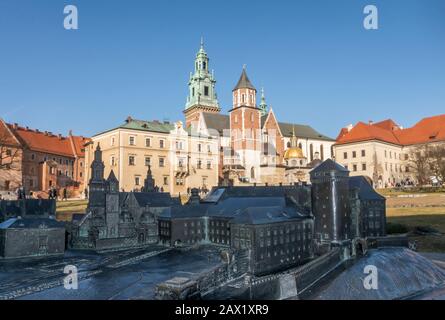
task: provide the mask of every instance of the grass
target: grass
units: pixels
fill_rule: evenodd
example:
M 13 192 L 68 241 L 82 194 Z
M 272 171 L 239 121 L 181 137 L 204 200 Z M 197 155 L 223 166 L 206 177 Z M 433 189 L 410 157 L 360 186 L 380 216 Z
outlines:
M 420 207 L 398 208 L 387 208 L 387 223 L 398 224 L 408 227 L 406 228 L 411 231 L 416 227 L 431 227 L 445 234 L 445 207 Z M 410 235 L 410 239 L 418 242 L 418 251 L 429 252 L 445 252 L 445 235 L 436 236 L 430 235 L 426 236 L 414 235 Z
M 72 215 L 76 213 L 85 213 L 87 206 L 88 201 L 86 200 L 70 200 L 68 201 L 57 201 L 56 212 L 56 214 L 57 220 L 62 221 L 71 221 Z

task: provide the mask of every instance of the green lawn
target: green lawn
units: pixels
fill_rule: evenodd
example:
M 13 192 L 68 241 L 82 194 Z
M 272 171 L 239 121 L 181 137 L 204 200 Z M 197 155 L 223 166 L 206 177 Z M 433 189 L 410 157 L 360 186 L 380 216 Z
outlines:
M 62 221 L 71 221 L 71 218 L 72 214 L 77 213 L 85 213 L 87 206 L 88 201 L 86 200 L 72 200 L 68 201 L 57 201 L 57 202 L 56 212 L 57 220 Z
M 431 227 L 442 233 L 445 233 L 445 207 L 420 207 L 415 208 L 387 208 L 387 223 L 400 224 L 406 226 L 411 231 L 416 227 Z M 418 250 L 426 252 L 445 252 L 445 235 L 437 236 L 420 236 L 412 235 L 409 239 L 418 241 Z

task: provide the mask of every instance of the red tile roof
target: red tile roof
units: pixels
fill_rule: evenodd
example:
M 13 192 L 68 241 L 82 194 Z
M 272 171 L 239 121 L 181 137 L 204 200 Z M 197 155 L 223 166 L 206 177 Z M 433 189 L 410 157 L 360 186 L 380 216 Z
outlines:
M 1 119 L 0 120 L 0 144 L 5 145 L 11 147 L 15 147 L 20 148 L 21 146 L 20 142 L 14 135 L 11 131 L 6 123 Z
M 27 128 L 21 127 L 15 124 L 7 124 L 8 127 L 23 145 L 34 151 L 70 157 L 84 156 L 84 150 L 83 145 L 90 140 L 84 137 L 74 136 L 65 137 L 61 135 L 55 135 L 50 132 L 44 132 Z
M 405 129 L 400 128 L 394 121 L 390 119 L 373 124 L 371 123 L 367 124 L 360 122 L 350 130 L 343 128 L 340 133 L 337 139 L 337 145 L 363 141 L 376 140 L 398 145 L 411 145 L 429 142 L 444 141 L 445 139 L 445 114 L 422 119 L 412 127 Z

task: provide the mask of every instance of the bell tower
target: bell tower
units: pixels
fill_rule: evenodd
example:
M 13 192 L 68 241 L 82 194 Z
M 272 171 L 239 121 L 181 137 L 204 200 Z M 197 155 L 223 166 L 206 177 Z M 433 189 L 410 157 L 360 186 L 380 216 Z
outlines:
M 231 142 L 233 151 L 237 154 L 245 171 L 245 178 L 248 178 L 250 182 L 260 182 L 260 176 L 261 142 L 261 111 L 256 104 L 256 95 L 257 91 L 248 78 L 246 70 L 246 66 L 244 66 L 241 76 L 236 86 L 233 90 L 233 107 L 230 111 L 230 122 Z
M 190 127 L 191 123 L 199 120 L 199 113 L 204 112 L 219 113 L 221 109 L 220 109 L 215 88 L 216 81 L 214 76 L 214 72 L 209 72 L 209 58 L 204 48 L 204 42 L 201 38 L 201 45 L 195 59 L 194 69 L 194 73 L 190 73 L 190 77 L 188 85 L 189 87 L 189 93 L 184 112 L 186 120 L 186 128 Z

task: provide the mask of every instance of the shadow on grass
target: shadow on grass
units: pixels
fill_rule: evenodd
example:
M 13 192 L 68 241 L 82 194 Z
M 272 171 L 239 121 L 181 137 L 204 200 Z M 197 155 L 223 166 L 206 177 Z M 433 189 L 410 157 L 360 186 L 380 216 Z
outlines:
M 408 232 L 410 240 L 417 241 L 418 247 L 418 251 L 425 252 L 445 252 L 445 215 L 429 215 L 421 214 L 423 215 L 418 215 L 398 217 L 387 217 L 387 221 L 388 225 L 387 230 L 389 234 L 406 233 Z M 442 233 L 441 235 L 418 235 L 411 232 L 417 227 L 427 227 L 432 228 Z

